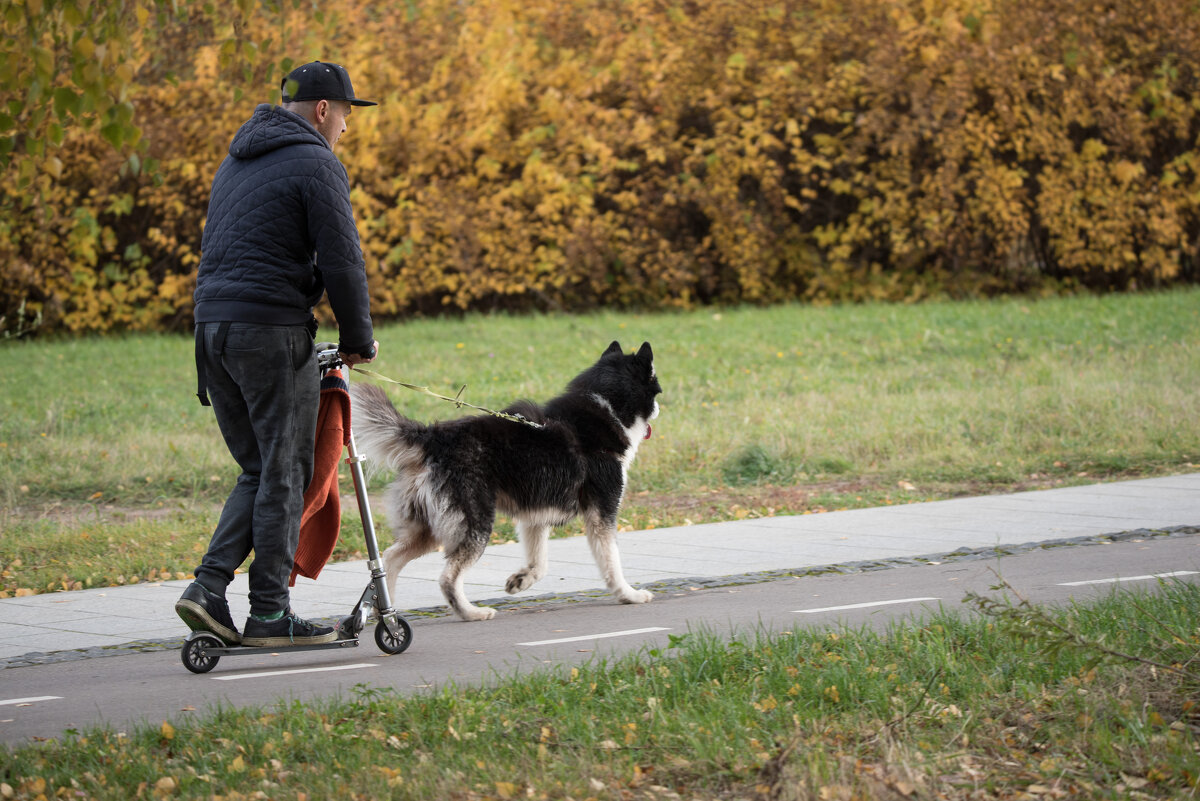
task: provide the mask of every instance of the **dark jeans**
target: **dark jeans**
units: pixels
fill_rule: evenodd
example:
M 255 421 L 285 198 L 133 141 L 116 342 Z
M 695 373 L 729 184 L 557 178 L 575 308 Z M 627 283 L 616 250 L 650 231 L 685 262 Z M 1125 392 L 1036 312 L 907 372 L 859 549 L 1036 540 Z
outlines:
M 218 323 L 197 325 L 197 347 L 201 347 L 209 397 L 227 447 L 242 471 L 227 500 L 201 565 L 194 572 L 199 583 L 221 595 L 252 549 L 255 557 L 249 569 L 249 597 L 251 614 L 271 614 L 289 607 L 289 582 L 298 541 L 304 493 L 312 476 L 320 380 L 312 338 L 304 326 L 271 326 L 231 322 L 221 342 Z

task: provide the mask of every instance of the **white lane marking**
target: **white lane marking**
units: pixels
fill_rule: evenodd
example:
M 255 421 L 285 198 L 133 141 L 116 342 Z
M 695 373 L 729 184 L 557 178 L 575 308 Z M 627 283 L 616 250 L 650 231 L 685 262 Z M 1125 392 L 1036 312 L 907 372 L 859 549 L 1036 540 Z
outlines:
M 669 630 L 669 627 L 651 627 L 638 629 L 613 632 L 547 640 L 517 643 L 523 646 L 535 646 L 575 642 L 632 635 Z
M 940 598 L 932 597 L 915 597 L 909 598 L 860 603 L 847 605 L 812 609 L 793 610 L 793 613 L 811 614 L 825 612 L 856 609 L 896 604 L 911 603 L 927 601 L 940 600 Z
M 1110 578 L 1061 583 L 1057 586 L 1081 586 L 1095 584 L 1104 584 L 1146 580 L 1191 575 L 1197 575 L 1198 571 L 1186 571 L 1186 570 L 1138 576 Z
M 41 696 L 37 697 L 32 697 L 0 700 L 0 706 L 9 705 L 31 704 L 42 701 L 55 700 L 62 700 L 61 696 Z
M 215 680 L 226 681 L 245 679 L 270 677 L 305 673 L 324 672 L 376 667 L 377 665 L 369 663 L 357 663 L 344 665 L 322 667 L 267 671 L 241 674 L 229 676 L 220 676 L 210 677 Z

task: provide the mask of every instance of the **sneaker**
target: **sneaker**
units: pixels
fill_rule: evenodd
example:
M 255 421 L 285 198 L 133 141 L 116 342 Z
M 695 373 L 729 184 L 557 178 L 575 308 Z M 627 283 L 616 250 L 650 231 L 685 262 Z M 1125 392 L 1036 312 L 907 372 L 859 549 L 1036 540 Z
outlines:
M 228 645 L 238 645 L 242 640 L 232 620 L 226 599 L 213 593 L 197 582 L 191 582 L 175 605 L 175 610 L 182 620 L 194 631 L 210 632 L 216 635 Z
M 312 645 L 335 641 L 338 635 L 333 627 L 318 625 L 295 616 L 289 608 L 280 619 L 269 621 L 260 621 L 251 616 L 247 619 L 241 641 L 241 645 L 253 647 L 283 647 L 303 645 Z

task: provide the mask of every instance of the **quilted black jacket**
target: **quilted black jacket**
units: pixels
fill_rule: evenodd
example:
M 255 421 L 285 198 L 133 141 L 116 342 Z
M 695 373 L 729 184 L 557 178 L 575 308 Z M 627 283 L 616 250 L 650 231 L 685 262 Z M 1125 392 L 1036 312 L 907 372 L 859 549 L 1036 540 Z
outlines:
M 213 181 L 194 298 L 196 323 L 230 321 L 294 325 L 308 323 L 323 292 L 327 293 L 339 327 L 340 350 L 361 353 L 374 342 L 364 264 L 350 199 L 347 172 L 324 138 L 303 118 L 278 106 L 262 104 L 237 132 Z

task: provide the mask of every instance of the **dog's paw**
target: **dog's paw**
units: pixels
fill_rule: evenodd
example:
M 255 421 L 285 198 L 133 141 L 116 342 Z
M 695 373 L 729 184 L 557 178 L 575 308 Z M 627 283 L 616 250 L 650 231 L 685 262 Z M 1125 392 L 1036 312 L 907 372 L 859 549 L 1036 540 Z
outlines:
M 508 594 L 514 594 L 522 591 L 534 585 L 538 579 L 527 567 L 516 572 L 509 577 L 505 585 L 505 589 Z
M 621 603 L 630 604 L 639 604 L 648 602 L 654 597 L 652 592 L 645 590 L 638 590 L 630 588 L 627 591 L 620 593 L 618 597 Z
M 460 614 L 463 620 L 471 622 L 490 620 L 496 615 L 496 610 L 491 608 L 473 606 L 463 610 Z

